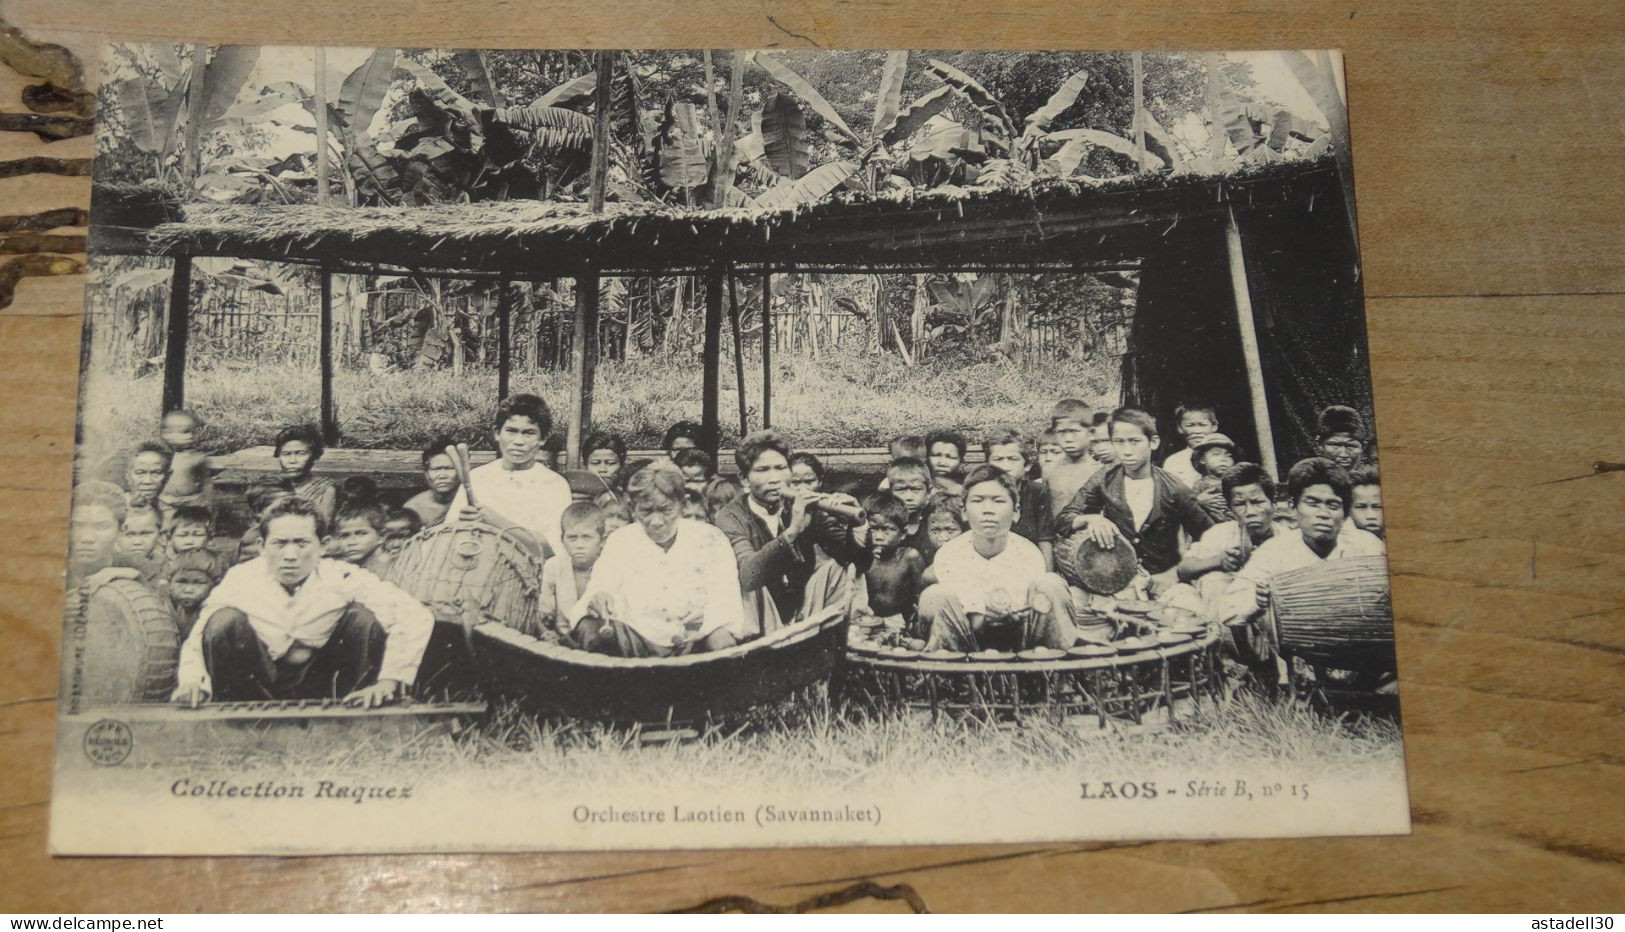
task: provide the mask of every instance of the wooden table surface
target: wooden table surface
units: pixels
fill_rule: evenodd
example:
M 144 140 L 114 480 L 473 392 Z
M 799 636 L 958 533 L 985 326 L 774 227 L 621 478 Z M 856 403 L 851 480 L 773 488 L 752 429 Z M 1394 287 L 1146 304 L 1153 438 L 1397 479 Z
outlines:
M 1375 391 L 1382 448 L 1415 833 L 1411 838 L 616 854 L 248 859 L 56 859 L 44 853 L 83 278 L 27 279 L 0 318 L 0 672 L 0 859 L 0 911 L 669 910 L 734 896 L 777 907 L 964 910 L 1405 910 L 1615 911 L 1625 908 L 1621 669 L 1625 645 L 1625 473 L 1592 474 L 1594 461 L 1625 463 L 1625 222 L 1625 4 L 1599 2 L 1240 0 L 1098 3 L 717 0 L 503 4 L 465 0 L 186 2 L 172 0 L 8 0 L 0 13 L 34 37 L 70 46 L 90 66 L 103 39 L 393 46 L 841 47 L 1208 48 L 1342 47 L 1347 59 Z M 39 175 L 0 180 L 1 214 L 88 203 L 88 180 Z M 0 157 L 90 155 L 89 138 L 45 145 L 24 134 L 4 133 Z M 0 81 L 5 112 L 20 112 L 21 81 L 8 73 Z

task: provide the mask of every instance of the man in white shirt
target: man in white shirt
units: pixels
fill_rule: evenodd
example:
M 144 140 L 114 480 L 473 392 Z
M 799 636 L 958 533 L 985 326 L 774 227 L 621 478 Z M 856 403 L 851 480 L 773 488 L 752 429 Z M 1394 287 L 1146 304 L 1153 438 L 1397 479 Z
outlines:
M 460 522 L 485 524 L 518 532 L 515 536 L 538 549 L 544 557 L 563 553 L 561 523 L 562 513 L 573 501 L 568 481 L 536 460 L 553 425 L 550 410 L 539 396 L 520 393 L 503 400 L 496 411 L 493 434 L 499 453 L 498 460 L 470 471 L 469 481 L 477 507 L 469 506 L 469 489 L 459 489 L 448 510 Z
M 194 707 L 206 701 L 240 701 L 334 699 L 369 708 L 395 700 L 415 679 L 434 626 L 433 613 L 410 595 L 361 567 L 320 557 L 327 527 L 311 502 L 290 495 L 272 504 L 262 516 L 263 556 L 232 568 L 204 602 L 196 624 L 181 650 L 174 701 Z
M 1072 599 L 1065 580 L 1048 570 L 1038 546 L 1011 532 L 1016 515 L 1017 493 L 1014 478 L 997 468 L 983 464 L 972 471 L 963 484 L 969 531 L 941 546 L 926 577 L 934 582 L 920 595 L 918 619 L 928 630 L 927 648 L 971 652 L 993 648 L 1022 650 L 1042 646 L 1067 649 L 1077 641 Z
M 680 517 L 684 490 L 683 475 L 667 463 L 646 465 L 629 480 L 627 492 L 635 522 L 611 533 L 595 565 L 587 588 L 565 614 L 568 624 L 575 628 L 575 641 L 588 649 L 626 657 L 661 657 L 718 650 L 736 643 L 745 621 L 734 554 L 724 533 L 708 524 Z
M 1270 581 L 1276 574 L 1334 559 L 1386 554 L 1382 540 L 1346 522 L 1352 498 L 1351 480 L 1347 471 L 1328 459 L 1317 457 L 1301 461 L 1290 470 L 1288 481 L 1290 499 L 1299 521 L 1298 533 L 1279 533 L 1263 543 L 1237 572 L 1223 598 L 1221 616 L 1228 623 L 1241 623 L 1261 613 L 1268 603 Z
M 1213 526 L 1185 552 L 1177 568 L 1180 584 L 1168 591 L 1165 600 L 1209 619 L 1217 619 L 1221 601 L 1235 573 L 1245 565 L 1256 550 L 1271 538 L 1276 528 L 1273 518 L 1276 484 L 1260 465 L 1245 462 L 1236 464 L 1222 476 L 1220 488 L 1233 519 Z M 1244 542 L 1241 534 L 1244 527 L 1247 536 Z

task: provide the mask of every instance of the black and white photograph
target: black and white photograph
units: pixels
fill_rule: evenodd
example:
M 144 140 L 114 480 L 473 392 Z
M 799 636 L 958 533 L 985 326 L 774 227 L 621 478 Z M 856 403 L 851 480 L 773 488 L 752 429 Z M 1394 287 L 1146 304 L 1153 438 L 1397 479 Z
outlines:
M 1339 52 L 378 49 L 134 44 L 108 45 L 101 61 L 51 836 L 56 854 L 283 854 L 818 846 L 1406 834 L 1410 820 L 1345 85 Z

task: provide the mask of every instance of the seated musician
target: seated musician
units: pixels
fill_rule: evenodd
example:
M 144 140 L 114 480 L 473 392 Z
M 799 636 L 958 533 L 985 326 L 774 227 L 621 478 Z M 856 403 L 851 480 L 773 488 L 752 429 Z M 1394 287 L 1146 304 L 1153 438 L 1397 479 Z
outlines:
M 797 619 L 812 616 L 830 605 L 850 605 L 860 578 L 871 564 L 868 523 L 848 526 L 831 513 L 813 510 L 824 504 L 856 505 L 851 496 L 826 494 L 798 488 L 790 484 L 790 449 L 775 431 L 767 430 L 747 435 L 736 450 L 735 458 L 747 492 L 717 512 L 714 523 L 727 537 L 737 558 L 739 583 L 751 616 L 746 627 L 754 634 L 766 634 Z M 815 548 L 820 548 L 830 558 L 819 564 Z
M 1273 520 L 1276 485 L 1266 471 L 1257 464 L 1242 462 L 1220 475 L 1221 491 L 1232 519 L 1213 526 L 1187 550 L 1177 569 L 1181 582 L 1165 596 L 1171 603 L 1196 613 L 1205 619 L 1217 619 L 1222 599 L 1235 573 L 1247 563 L 1253 552 L 1275 534 L 1277 526 Z
M 231 568 L 203 604 L 196 623 L 181 649 L 174 702 L 196 707 L 207 701 L 243 701 L 333 699 L 366 709 L 394 701 L 414 682 L 435 622 L 430 610 L 403 591 L 361 567 L 320 557 L 328 528 L 315 503 L 290 495 L 273 502 L 260 517 L 264 555 Z
M 501 401 L 493 421 L 493 434 L 499 454 L 497 460 L 469 471 L 468 481 L 478 507 L 469 506 L 470 489 L 459 489 L 450 506 L 449 515 L 463 523 L 480 523 L 516 532 L 515 538 L 539 551 L 544 557 L 565 552 L 560 537 L 560 519 L 564 510 L 572 503 L 572 491 L 567 479 L 537 461 L 553 425 L 550 410 L 542 398 L 531 394 L 515 394 Z
M 971 530 L 947 542 L 937 551 L 927 578 L 933 582 L 919 597 L 918 616 L 921 627 L 928 631 L 927 648 L 970 652 L 989 649 L 1022 650 L 1042 646 L 1064 649 L 1073 645 L 1080 637 L 1074 624 L 1073 602 L 1065 580 L 1048 570 L 1037 545 L 1011 532 L 1016 517 L 1017 493 L 1015 478 L 996 467 L 982 464 L 965 477 L 965 506 Z
M 422 452 L 422 470 L 426 489 L 414 495 L 405 502 L 403 507 L 417 515 L 423 528 L 439 524 L 445 518 L 460 487 L 458 474 L 452 458 L 445 450 L 455 442 L 449 437 L 444 437 L 431 442 Z
M 1288 478 L 1289 497 L 1298 519 L 1297 533 L 1278 533 L 1260 545 L 1247 562 L 1236 573 L 1222 600 L 1222 619 L 1228 622 L 1241 622 L 1259 615 L 1269 604 L 1269 582 L 1276 574 L 1329 560 L 1385 554 L 1383 541 L 1347 521 L 1353 497 L 1349 472 L 1327 458 L 1308 458 L 1291 467 Z
M 672 464 L 660 463 L 641 468 L 628 482 L 627 492 L 635 522 L 612 533 L 605 542 L 580 598 L 564 612 L 559 627 L 583 648 L 622 657 L 665 657 L 718 650 L 737 643 L 745 622 L 734 559 L 726 537 L 714 527 L 680 516 L 685 493 L 683 476 Z

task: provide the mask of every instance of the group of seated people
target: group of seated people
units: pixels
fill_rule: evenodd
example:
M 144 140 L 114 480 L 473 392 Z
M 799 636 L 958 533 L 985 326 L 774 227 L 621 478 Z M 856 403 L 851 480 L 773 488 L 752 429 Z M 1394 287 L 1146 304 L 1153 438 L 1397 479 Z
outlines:
M 502 401 L 491 424 L 497 459 L 467 472 L 466 489 L 446 441 L 430 444 L 421 457 L 426 488 L 396 508 L 385 508 L 371 482 L 314 475 L 323 447 L 316 431 L 291 427 L 276 438 L 277 475 L 248 490 L 258 522 L 237 540 L 211 540 L 210 478 L 195 439 L 202 424 L 186 410 L 165 415 L 158 440 L 143 444 L 127 462 L 124 490 L 82 489 L 74 511 L 74 568 L 80 582 L 106 571 L 138 577 L 171 600 L 182 642 L 176 700 L 339 698 L 370 706 L 391 700 L 413 683 L 435 622 L 430 610 L 384 579 L 395 554 L 423 528 L 462 522 L 495 528 L 542 560 L 537 638 L 625 657 L 664 657 L 724 649 L 833 608 L 930 649 L 1065 647 L 1117 637 L 1111 622 L 1078 610 L 1089 600 L 1055 571 L 1056 540 L 1082 534 L 1096 547 L 1132 546 L 1138 573 L 1118 597 L 1168 601 L 1215 620 L 1245 622 L 1267 605 L 1270 576 L 1318 561 L 1383 552 L 1380 492 L 1362 420 L 1353 409 L 1335 405 L 1320 416 L 1319 453 L 1289 469 L 1283 496 L 1265 469 L 1244 459 L 1209 407 L 1187 406 L 1175 412 L 1183 448 L 1153 465 L 1162 444 L 1154 417 L 1132 406 L 1097 412 L 1079 400 L 1062 400 L 1035 439 L 1008 427 L 981 438 L 982 462 L 967 470 L 968 440 L 950 431 L 894 439 L 880 487 L 860 499 L 834 486 L 817 456 L 795 451 L 773 430 L 746 435 L 733 452 L 738 479 L 718 474 L 700 425 L 679 421 L 665 436 L 665 456 L 629 461 L 625 442 L 610 434 L 592 433 L 579 452 L 583 471 L 561 475 L 543 462 L 553 417 L 541 397 L 520 393 Z

